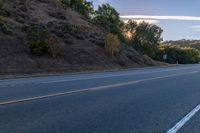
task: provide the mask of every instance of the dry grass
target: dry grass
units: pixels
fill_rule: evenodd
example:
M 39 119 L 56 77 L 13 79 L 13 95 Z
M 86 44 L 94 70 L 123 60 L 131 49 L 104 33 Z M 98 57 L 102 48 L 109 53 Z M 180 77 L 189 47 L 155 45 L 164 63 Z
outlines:
M 105 44 L 105 48 L 108 53 L 113 57 L 114 55 L 115 54 L 119 52 L 120 50 L 121 44 L 119 39 L 118 36 L 111 33 L 109 33 L 106 35 Z

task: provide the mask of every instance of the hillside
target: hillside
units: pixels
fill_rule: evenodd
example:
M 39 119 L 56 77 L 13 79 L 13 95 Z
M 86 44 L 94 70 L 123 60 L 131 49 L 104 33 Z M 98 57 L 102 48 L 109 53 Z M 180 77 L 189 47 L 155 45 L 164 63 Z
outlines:
M 132 48 L 123 47 L 118 55 L 112 58 L 105 52 L 104 45 L 104 38 L 106 34 L 104 29 L 93 24 L 87 19 L 76 12 L 71 10 L 70 8 L 62 5 L 56 0 L 7 0 L 0 4 L 0 74 L 22 74 L 54 72 L 69 72 L 76 71 L 95 70 L 110 69 L 121 68 L 138 67 L 159 65 L 162 63 L 159 63 L 146 56 L 141 55 Z M 32 54 L 29 47 L 29 44 L 34 35 L 35 31 L 40 34 L 36 36 L 44 34 L 37 31 L 47 31 L 49 36 L 55 40 L 56 40 L 56 51 L 54 47 L 52 49 L 56 56 L 37 56 Z
M 174 45 L 182 47 L 190 47 L 200 50 L 200 40 L 188 40 L 182 39 L 184 40 L 170 41 L 166 41 L 162 43 L 165 45 Z

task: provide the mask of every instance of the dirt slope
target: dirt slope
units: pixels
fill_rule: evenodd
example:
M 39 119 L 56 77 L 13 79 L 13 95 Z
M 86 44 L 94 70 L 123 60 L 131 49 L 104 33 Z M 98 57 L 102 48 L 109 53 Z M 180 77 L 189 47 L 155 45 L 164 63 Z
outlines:
M 0 70 L 0 74 L 18 74 L 46 72 L 66 72 L 90 70 L 111 69 L 118 68 L 137 67 L 159 65 L 160 63 L 154 61 L 148 57 L 141 55 L 133 49 L 126 50 L 124 47 L 123 51 L 126 51 L 113 58 L 107 55 L 103 47 L 104 43 L 105 31 L 100 27 L 95 26 L 91 23 L 85 18 L 69 8 L 65 7 L 55 0 L 5 0 L 3 5 L 0 5 Z M 26 29 L 31 27 L 36 27 L 40 29 L 46 28 L 49 33 L 57 39 L 59 44 L 62 49 L 62 55 L 54 57 L 46 56 L 38 57 L 31 54 L 28 43 L 29 41 L 28 36 L 30 31 Z

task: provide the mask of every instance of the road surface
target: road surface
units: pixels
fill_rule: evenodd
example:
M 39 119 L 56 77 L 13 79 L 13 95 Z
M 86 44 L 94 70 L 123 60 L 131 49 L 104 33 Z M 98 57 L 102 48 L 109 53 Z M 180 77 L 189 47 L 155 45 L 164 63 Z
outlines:
M 89 73 L 69 75 L 50 76 L 0 80 L 0 133 L 177 133 L 200 133 L 200 65 L 180 65 L 178 66 L 159 68 L 149 68 L 134 70 L 129 70 L 106 72 Z

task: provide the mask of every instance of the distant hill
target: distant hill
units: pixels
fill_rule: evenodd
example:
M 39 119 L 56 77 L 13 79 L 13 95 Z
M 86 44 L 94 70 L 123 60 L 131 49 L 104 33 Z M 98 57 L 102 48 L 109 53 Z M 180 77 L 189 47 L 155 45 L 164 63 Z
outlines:
M 200 50 L 200 40 L 189 40 L 181 39 L 183 40 L 170 41 L 166 41 L 161 44 L 168 45 L 174 45 L 182 47 L 188 47 L 195 48 L 199 50 Z
M 85 17 L 65 6 L 56 0 L 4 0 L 4 2 L 0 2 L 0 74 L 13 74 L 51 72 L 67 72 L 91 70 L 96 70 L 122 68 L 148 66 L 160 65 L 161 63 L 157 62 L 146 56 L 140 54 L 132 48 L 122 48 L 124 52 L 112 58 L 105 53 L 104 46 L 104 42 L 106 31 L 101 27 L 94 25 Z M 56 52 L 59 52 L 59 55 L 54 57 L 48 56 L 36 56 L 31 53 L 28 43 L 39 43 L 34 41 L 35 37 L 41 38 L 46 31 L 53 39 L 49 38 L 50 43 L 56 40 L 56 49 L 51 48 Z

